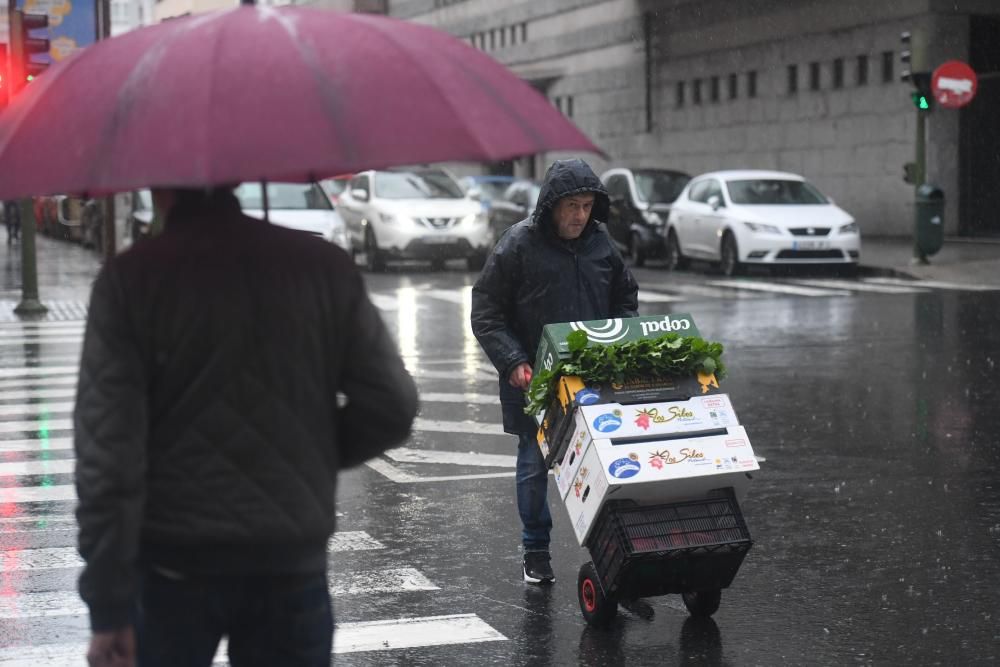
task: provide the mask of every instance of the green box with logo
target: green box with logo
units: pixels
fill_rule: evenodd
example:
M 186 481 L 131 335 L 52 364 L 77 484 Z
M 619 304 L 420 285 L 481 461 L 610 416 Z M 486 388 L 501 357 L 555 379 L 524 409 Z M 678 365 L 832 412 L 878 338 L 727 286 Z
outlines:
M 701 337 L 690 314 L 670 314 L 639 317 L 548 324 L 544 327 L 533 370 L 535 376 L 545 370 L 551 370 L 557 362 L 568 357 L 567 336 L 575 331 L 584 331 L 591 343 L 605 345 L 649 338 L 657 338 L 667 333 L 676 333 L 682 336 Z

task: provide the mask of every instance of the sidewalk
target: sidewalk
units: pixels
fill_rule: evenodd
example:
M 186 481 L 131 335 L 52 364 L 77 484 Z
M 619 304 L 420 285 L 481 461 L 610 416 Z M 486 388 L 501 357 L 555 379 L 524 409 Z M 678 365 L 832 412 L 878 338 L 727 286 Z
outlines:
M 941 250 L 929 258 L 929 265 L 912 264 L 913 250 L 913 239 L 908 237 L 862 237 L 861 271 L 862 275 L 876 275 L 993 286 L 1000 288 L 1000 240 L 986 239 L 946 238 Z

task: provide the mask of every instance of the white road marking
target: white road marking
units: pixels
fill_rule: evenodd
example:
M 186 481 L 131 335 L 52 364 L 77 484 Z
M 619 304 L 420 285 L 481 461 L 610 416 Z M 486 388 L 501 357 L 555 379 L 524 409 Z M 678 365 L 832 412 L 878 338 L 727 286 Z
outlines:
M 797 280 L 793 283 L 807 286 L 823 288 L 844 289 L 852 291 L 892 294 L 921 293 L 930 291 L 917 286 L 911 287 L 902 287 L 886 285 L 880 285 L 857 281 L 841 280 Z
M 883 277 L 865 278 L 863 282 L 875 284 L 920 287 L 926 287 L 936 289 L 970 291 L 995 291 L 1000 290 L 1000 286 L 996 285 L 974 285 L 943 281 L 927 280 L 910 280 L 895 278 Z
M 0 417 L 25 415 L 36 416 L 44 413 L 50 415 L 57 413 L 69 414 L 73 412 L 74 402 L 41 402 L 43 403 L 23 404 L 0 404 Z
M 81 567 L 83 563 L 75 547 L 56 547 L 51 548 L 20 549 L 14 550 L 0 550 L 0 571 L 4 572 L 21 571 L 32 571 Z
M 485 423 L 469 421 L 453 421 L 431 420 L 418 417 L 414 422 L 413 429 L 417 431 L 454 433 L 486 435 L 504 435 L 504 431 L 500 425 L 493 423 Z
M 331 585 L 330 590 L 335 599 L 342 596 L 373 594 L 390 594 L 402 592 L 440 590 L 439 586 L 435 585 L 416 569 L 410 568 L 396 568 L 394 569 L 353 572 L 348 575 L 334 576 L 334 581 Z
M 491 395 L 472 393 L 465 394 L 457 393 L 419 392 L 419 398 L 422 403 L 433 402 L 480 404 L 499 405 L 499 399 L 497 395 Z
M 462 289 L 453 291 L 437 289 L 429 289 L 417 293 L 436 299 L 459 305 L 464 305 L 470 302 L 471 296 L 471 287 L 467 287 Z
M 20 389 L 0 390 L 0 400 L 21 400 L 19 401 L 38 399 L 69 398 L 75 398 L 76 392 L 76 387 L 68 387 L 64 388 L 44 389 Z
M 445 371 L 433 370 L 415 369 L 411 372 L 419 379 L 443 379 L 461 381 L 473 380 L 492 381 L 497 381 L 497 376 L 495 372 L 488 372 L 484 370 L 478 370 L 472 373 L 465 371 Z
M 638 293 L 638 301 L 641 303 L 665 303 L 685 300 L 684 297 L 668 294 L 661 293 L 649 290 L 640 290 Z
M 0 476 L 35 475 L 73 473 L 75 469 L 75 458 L 67 459 L 41 460 L 6 462 L 0 463 Z
M 61 438 L 37 439 L 0 440 L 0 453 L 5 452 L 36 452 L 73 449 L 73 443 L 72 438 L 59 437 Z
M 705 285 L 680 282 L 669 282 L 669 289 L 673 292 L 678 292 L 685 297 L 713 298 L 726 299 L 754 299 L 761 298 L 761 294 L 742 292 L 735 288 L 711 287 Z
M 0 503 L 18 503 L 64 501 L 76 501 L 76 494 L 74 485 L 35 486 L 25 487 L 0 487 Z
M 0 377 L 4 378 L 27 377 L 41 377 L 53 375 L 77 374 L 79 370 L 79 365 L 71 366 L 46 366 L 40 367 L 10 368 L 0 368 Z
M 379 651 L 508 640 L 505 636 L 495 630 L 475 614 L 458 614 L 444 616 L 407 618 L 388 620 L 335 624 L 333 654 L 339 654 L 372 651 Z M 84 664 L 88 644 L 81 642 L 0 648 L 0 667 L 79 667 Z M 226 665 L 227 646 L 224 640 L 217 650 L 214 665 Z
M 456 465 L 479 467 L 496 467 L 513 468 L 516 464 L 516 455 L 497 455 L 472 452 L 457 452 L 434 450 L 403 448 L 395 448 L 384 453 L 387 457 L 399 463 L 422 463 Z
M 78 380 L 78 367 L 74 366 L 72 371 L 62 373 L 60 377 L 39 377 L 12 379 L 0 380 L 0 389 L 22 389 L 26 387 L 36 387 L 38 388 L 56 386 L 76 385 Z
M 843 296 L 849 296 L 850 292 L 842 291 L 801 287 L 785 284 L 760 281 L 722 280 L 714 280 L 709 282 L 710 285 L 745 290 L 752 290 L 764 292 L 786 294 L 798 296 L 822 297 Z
M 338 531 L 331 538 L 328 544 L 328 550 L 332 552 L 342 552 L 385 549 L 385 546 L 373 538 L 368 533 L 361 531 Z
M 385 311 L 399 310 L 399 303 L 397 298 L 390 296 L 374 293 L 369 293 L 369 299 L 377 309 Z
M 0 339 L 12 338 L 26 340 L 50 337 L 74 337 L 78 340 L 82 341 L 84 334 L 84 328 L 78 325 L 74 327 L 68 327 L 53 329 L 41 329 L 9 330 L 0 328 Z
M 55 337 L 38 337 L 38 338 L 14 340 L 8 340 L 0 338 L 0 347 L 6 347 L 32 345 L 49 345 L 72 344 L 81 344 L 81 338 Z
M 401 470 L 384 459 L 376 458 L 366 462 L 366 466 L 381 474 L 391 481 L 398 484 L 411 483 L 422 483 L 499 478 L 512 477 L 516 474 L 512 472 L 445 476 L 420 476 Z

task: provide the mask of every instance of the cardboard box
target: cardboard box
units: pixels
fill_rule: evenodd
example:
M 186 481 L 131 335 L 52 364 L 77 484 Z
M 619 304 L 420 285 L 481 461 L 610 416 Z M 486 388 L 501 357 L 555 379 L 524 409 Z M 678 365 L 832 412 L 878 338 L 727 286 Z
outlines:
M 684 336 L 700 336 L 693 319 L 689 314 L 672 314 L 640 317 L 547 324 L 543 329 L 533 371 L 536 376 L 544 370 L 551 370 L 558 360 L 565 359 L 568 355 L 567 336 L 575 331 L 585 331 L 592 343 L 605 345 L 648 338 L 656 338 L 671 332 Z
M 573 436 L 573 425 L 577 408 L 590 405 L 643 403 L 686 400 L 692 397 L 717 393 L 720 385 L 714 376 L 699 373 L 695 376 L 652 379 L 646 378 L 633 378 L 622 384 L 609 382 L 585 384 L 578 376 L 561 376 L 557 381 L 555 396 L 547 409 L 538 417 L 539 429 L 538 441 L 547 467 L 553 467 L 556 462 L 562 459 Z
M 632 500 L 641 505 L 666 503 L 707 497 L 713 489 L 732 487 L 738 501 L 744 498 L 750 482 L 748 474 L 760 469 L 743 426 L 731 426 L 718 435 L 687 438 L 647 439 L 616 444 L 615 439 L 592 439 L 587 447 L 564 503 L 579 544 L 585 546 L 596 518 L 604 504 L 610 500 Z M 589 424 L 601 415 L 587 414 Z
M 642 440 L 656 439 L 660 441 L 678 434 L 698 435 L 740 425 L 727 394 L 697 397 L 686 400 L 635 405 L 607 404 L 582 408 L 576 412 L 573 429 L 569 429 L 568 445 L 557 458 L 553 468 L 560 498 L 565 498 L 579 469 L 586 449 L 592 440 L 611 437 L 616 447 L 623 439 Z

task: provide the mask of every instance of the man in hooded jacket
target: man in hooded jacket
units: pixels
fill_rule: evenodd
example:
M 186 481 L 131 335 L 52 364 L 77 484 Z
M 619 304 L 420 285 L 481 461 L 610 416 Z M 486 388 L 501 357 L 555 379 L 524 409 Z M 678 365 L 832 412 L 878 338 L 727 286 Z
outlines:
M 527 583 L 550 583 L 554 581 L 549 555 L 551 520 L 547 499 L 548 472 L 536 441 L 537 424 L 524 411 L 524 393 L 531 380 L 531 364 L 535 358 L 544 324 L 636 316 L 638 286 L 611 240 L 603 221 L 607 219 L 609 199 L 603 184 L 583 160 L 575 159 L 554 162 L 547 172 L 533 216 L 511 227 L 499 240 L 474 287 L 471 320 L 474 334 L 498 371 L 504 430 L 519 437 L 516 472 L 517 506 L 522 523 L 523 577 Z

